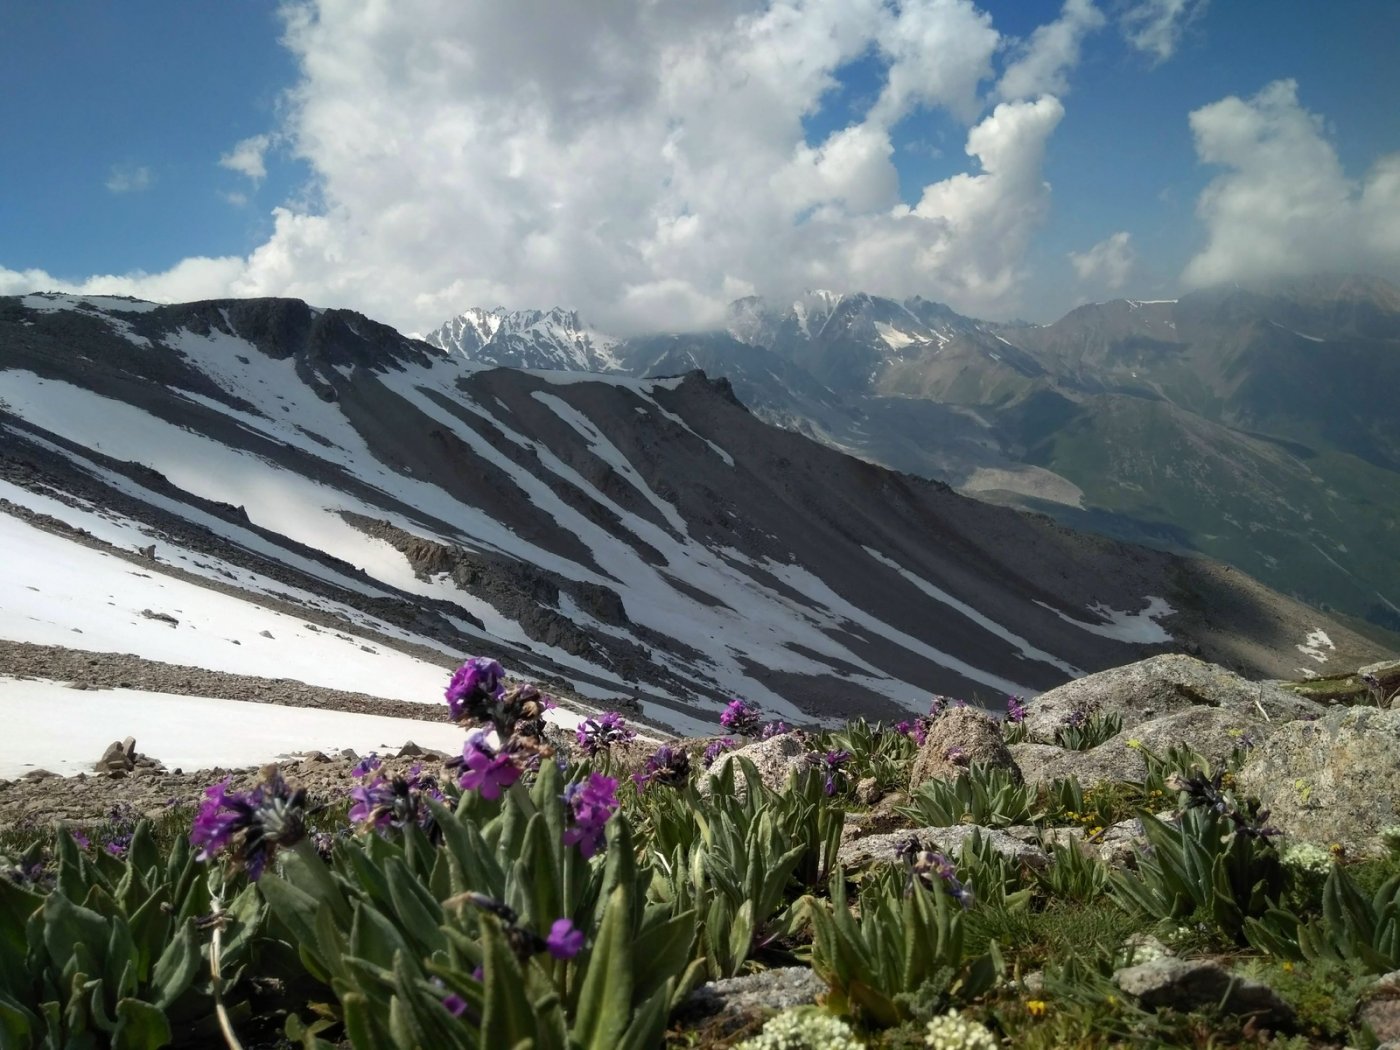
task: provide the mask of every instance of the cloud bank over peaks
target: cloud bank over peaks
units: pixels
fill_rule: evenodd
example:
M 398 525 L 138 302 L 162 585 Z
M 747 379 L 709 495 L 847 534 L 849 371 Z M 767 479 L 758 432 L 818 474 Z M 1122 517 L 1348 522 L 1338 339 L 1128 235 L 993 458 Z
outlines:
M 1360 183 L 1347 177 L 1331 143 L 1325 138 L 1322 118 L 1301 107 L 1296 82 L 1280 79 L 1247 100 L 1231 96 L 1192 112 L 1190 123 L 1199 160 L 1228 169 L 1209 183 L 1197 201 L 1197 213 L 1207 232 L 1206 246 L 1187 265 L 1182 280 L 1193 286 L 1301 275 L 1322 270 L 1360 270 L 1392 277 L 1400 273 L 1400 153 L 1380 157 Z
M 1069 252 L 1068 257 L 1081 285 L 1093 289 L 1116 291 L 1126 284 L 1136 263 L 1136 253 L 1130 242 L 1132 236 L 1126 231 L 1119 231 L 1093 246 L 1083 253 Z
M 426 330 L 472 305 L 569 305 L 606 330 L 625 333 L 717 324 L 728 301 L 753 292 L 782 297 L 814 286 L 941 298 L 965 313 L 1004 317 L 1018 310 L 1028 246 L 1050 207 L 1042 161 L 1084 40 L 1106 20 L 1092 0 L 1066 0 L 1057 18 L 1019 42 L 1006 39 L 972 0 L 726 0 L 697 4 L 609 0 L 567 6 L 536 0 L 413 0 L 353 4 L 303 0 L 285 5 L 285 42 L 300 66 L 281 127 L 239 142 L 217 162 L 258 184 L 270 144 L 306 163 L 315 176 L 305 200 L 275 209 L 271 236 L 244 259 L 186 259 L 166 273 L 61 281 L 37 272 L 0 271 L 0 290 L 29 290 L 24 281 L 169 299 L 233 295 L 295 295 L 326 306 L 350 306 L 407 330 Z M 939 110 L 966 128 L 966 167 L 922 186 L 902 186 L 896 163 L 901 124 Z M 876 70 L 865 102 L 843 121 L 828 110 L 857 67 Z

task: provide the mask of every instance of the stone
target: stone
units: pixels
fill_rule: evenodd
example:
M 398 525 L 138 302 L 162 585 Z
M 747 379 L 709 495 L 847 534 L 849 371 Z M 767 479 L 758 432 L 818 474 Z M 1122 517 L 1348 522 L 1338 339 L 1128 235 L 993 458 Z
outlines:
M 1369 1029 L 1374 1038 L 1384 1044 L 1393 1043 L 1400 1045 L 1400 971 L 1393 971 L 1380 977 L 1363 994 L 1356 1010 L 1355 1019 L 1361 1025 Z
M 269 630 L 263 630 L 259 632 L 259 636 L 273 640 L 274 636 Z
M 1317 720 L 1292 722 L 1278 728 L 1252 752 L 1237 776 L 1237 789 L 1242 794 L 1257 797 L 1270 812 L 1269 823 L 1294 839 L 1324 846 L 1339 843 L 1355 856 L 1382 855 L 1387 851 L 1379 836 L 1382 827 L 1400 824 L 1400 711 L 1364 707 L 1334 708 Z
M 1017 862 L 1039 870 L 1049 866 L 1049 856 L 1037 846 L 1020 840 L 1004 831 L 972 825 L 959 825 L 952 827 L 925 827 L 863 837 L 843 844 L 838 851 L 838 862 L 844 868 L 903 863 L 898 856 L 899 849 L 912 837 L 917 838 L 922 846 L 957 858 L 963 846 L 977 831 L 997 851 Z
M 122 742 L 114 740 L 104 751 L 94 767 L 96 772 L 107 773 L 117 770 L 125 772 L 132 768 L 134 764 L 128 756 Z
M 398 757 L 402 758 L 407 757 L 420 757 L 427 754 L 426 750 L 412 741 L 407 741 L 401 748 L 398 753 Z
M 782 734 L 723 753 L 715 761 L 709 771 L 709 776 L 719 776 L 727 765 L 739 757 L 744 757 L 754 763 L 763 785 L 776 793 L 783 791 L 792 772 L 805 767 L 808 750 L 805 735 L 795 732 Z M 747 786 L 740 770 L 735 768 L 735 793 L 742 797 L 746 794 Z M 709 777 L 700 777 L 698 783 L 700 793 L 705 796 L 709 791 Z
M 1297 1020 L 1294 1010 L 1268 986 L 1233 974 L 1217 963 L 1207 960 L 1182 960 L 1168 955 L 1115 971 L 1112 979 L 1124 993 L 1133 997 L 1146 1009 L 1169 1009 L 1184 1012 L 1216 1009 L 1227 1014 L 1253 1017 L 1272 1027 L 1289 1027 Z
M 328 763 L 332 761 L 330 757 L 320 750 L 312 750 L 304 753 L 303 757 L 303 761 L 309 763 Z
M 1090 675 L 1043 693 L 1030 704 L 1024 725 L 1030 742 L 1054 743 L 1056 730 L 1068 722 L 1072 713 L 1119 715 L 1124 730 L 1196 706 L 1250 714 L 1262 720 L 1287 721 L 1319 712 L 1323 708 L 1270 682 L 1251 682 L 1223 668 L 1188 656 L 1172 653 Z
M 134 737 L 129 736 L 124 738 L 121 744 L 122 750 L 128 762 L 134 763 L 137 757 L 136 748 L 136 742 Z
M 882 793 L 878 779 L 872 776 L 863 778 L 857 782 L 854 791 L 857 802 L 865 806 L 872 806 L 880 800 Z
M 153 611 L 147 608 L 141 611 L 141 615 L 146 618 L 167 624 L 172 627 L 177 627 L 180 620 L 169 614 Z
M 678 1016 L 685 1020 L 725 1013 L 740 1019 L 759 1011 L 776 1012 L 793 1007 L 811 1004 L 827 992 L 827 985 L 808 967 L 782 967 L 744 976 L 708 982 L 695 990 L 678 1009 Z
M 1128 747 L 1128 740 L 1136 740 L 1145 748 L 1163 756 L 1171 747 L 1186 744 L 1215 766 L 1223 764 L 1237 747 L 1257 745 L 1280 727 L 1280 723 L 1269 723 L 1243 710 L 1202 707 L 1188 708 L 1135 725 L 1087 751 L 1072 751 L 1053 744 L 1028 742 L 1011 745 L 1009 750 L 1028 784 L 1038 785 L 1074 775 L 1085 790 L 1100 783 L 1143 780 L 1147 770 L 1140 750 Z
M 1021 781 L 1021 772 L 1004 742 L 999 720 L 978 709 L 970 707 L 951 707 L 943 711 L 933 719 L 927 731 L 924 743 L 911 768 L 910 781 L 911 792 L 930 779 L 954 779 L 973 765 L 1002 768 L 1012 772 L 1015 780 Z

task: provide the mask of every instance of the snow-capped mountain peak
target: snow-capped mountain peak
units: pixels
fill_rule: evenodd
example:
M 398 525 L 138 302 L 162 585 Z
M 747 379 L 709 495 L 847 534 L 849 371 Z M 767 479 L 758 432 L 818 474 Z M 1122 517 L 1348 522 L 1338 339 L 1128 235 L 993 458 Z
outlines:
M 445 350 L 456 351 L 471 359 L 485 363 L 512 367 L 576 371 L 615 371 L 618 367 L 611 353 L 618 340 L 586 325 L 576 312 L 557 307 L 546 310 L 507 310 L 502 307 L 487 309 L 476 307 L 467 310 L 427 335 L 426 342 Z

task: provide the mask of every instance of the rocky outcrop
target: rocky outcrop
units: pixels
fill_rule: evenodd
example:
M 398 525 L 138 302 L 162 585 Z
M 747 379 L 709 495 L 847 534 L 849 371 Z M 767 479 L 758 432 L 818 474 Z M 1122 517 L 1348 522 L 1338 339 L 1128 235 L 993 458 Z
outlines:
M 959 856 L 964 845 L 977 835 L 994 850 L 1019 863 L 1035 869 L 1048 867 L 1049 858 L 1043 850 L 1004 831 L 972 825 L 959 825 L 952 827 L 925 827 L 860 838 L 842 845 L 837 856 L 842 868 L 863 867 L 900 863 L 899 851 L 911 837 L 918 839 L 922 848 L 932 849 L 955 858 Z
M 1279 995 L 1266 985 L 1233 974 L 1217 963 L 1207 960 L 1186 960 L 1164 956 L 1117 971 L 1112 978 L 1124 993 L 1135 998 L 1144 1009 L 1169 1009 L 1185 1013 L 1200 1010 L 1216 1010 L 1225 1014 L 1252 1017 L 1269 1026 L 1291 1026 L 1296 1020 L 1295 1012 Z
M 1000 722 L 981 711 L 970 707 L 953 707 L 941 712 L 927 729 L 925 740 L 911 770 L 910 789 L 915 790 L 929 779 L 954 779 L 973 765 L 1008 769 L 1019 782 L 1021 774 L 1003 739 Z
M 1188 656 L 1175 654 L 1152 657 L 1132 664 L 1092 674 L 1041 694 L 1030 706 L 1025 722 L 1029 741 L 1053 744 L 1057 730 L 1068 723 L 1074 714 L 1090 717 L 1101 714 L 1119 716 L 1124 729 L 1132 729 L 1144 723 L 1191 708 L 1208 708 L 1282 721 L 1317 712 L 1317 706 L 1270 682 L 1250 682 L 1229 670 Z
M 1042 784 L 1073 775 L 1085 789 L 1098 784 L 1119 781 L 1141 781 L 1146 773 L 1143 748 L 1163 756 L 1171 746 L 1188 745 L 1215 767 L 1225 762 L 1236 748 L 1251 748 L 1269 736 L 1279 725 L 1250 715 L 1248 711 L 1196 706 L 1128 728 L 1093 749 L 1077 751 L 1046 743 L 1018 743 L 1008 749 L 1028 784 Z
M 1322 845 L 1338 843 L 1355 854 L 1378 854 L 1384 851 L 1378 835 L 1383 827 L 1400 824 L 1400 710 L 1351 708 L 1331 710 L 1316 720 L 1292 722 L 1279 728 L 1253 752 L 1236 779 L 1240 793 L 1256 797 L 1270 812 L 1270 823 L 1295 839 Z

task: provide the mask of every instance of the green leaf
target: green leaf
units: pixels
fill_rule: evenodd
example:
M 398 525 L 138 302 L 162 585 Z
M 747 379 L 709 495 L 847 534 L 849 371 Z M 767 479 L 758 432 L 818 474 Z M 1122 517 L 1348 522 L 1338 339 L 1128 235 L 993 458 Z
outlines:
M 608 896 L 601 925 L 589 956 L 588 966 L 581 990 L 573 1035 L 585 1050 L 612 1050 L 618 1043 L 630 1017 L 634 983 L 633 979 L 632 900 L 629 884 L 620 884 Z
M 134 998 L 124 998 L 117 1003 L 117 1020 L 111 1043 L 113 1050 L 154 1050 L 169 1045 L 172 1040 L 172 1032 L 167 1018 L 163 1010 L 156 1006 Z
M 201 968 L 203 956 L 190 924 L 183 924 L 161 954 L 153 969 L 151 982 L 155 996 L 155 1005 L 162 1009 L 168 1008 L 192 985 Z
M 74 904 L 63 892 L 55 890 L 45 898 L 42 910 L 43 918 L 43 941 L 54 966 L 61 971 L 69 961 L 81 948 L 86 953 L 89 946 L 96 950 L 104 949 L 109 939 L 109 922 L 96 912 Z
M 525 991 L 525 979 L 519 964 L 507 944 L 496 919 L 489 915 L 482 918 L 483 975 L 484 979 L 483 1010 L 481 1033 L 483 1047 L 513 1047 L 534 1038 L 535 1032 L 534 1011 Z

